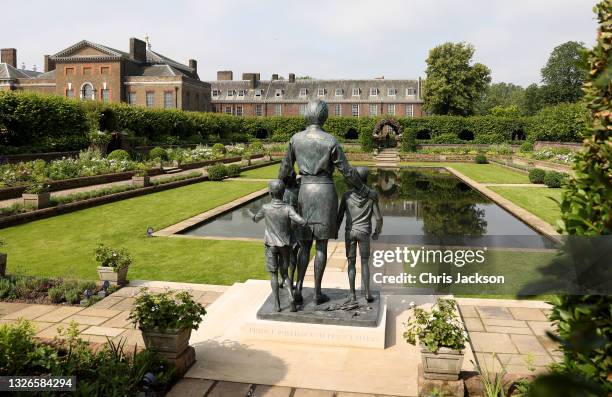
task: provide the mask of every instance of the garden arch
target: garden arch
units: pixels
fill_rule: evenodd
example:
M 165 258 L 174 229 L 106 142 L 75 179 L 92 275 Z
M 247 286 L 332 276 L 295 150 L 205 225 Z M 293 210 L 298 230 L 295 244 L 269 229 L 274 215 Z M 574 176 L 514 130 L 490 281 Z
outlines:
M 402 133 L 402 126 L 397 120 L 389 118 L 384 118 L 379 120 L 375 126 L 373 133 L 373 138 L 375 146 L 379 148 L 392 147 L 397 146 L 397 142 L 401 141 Z

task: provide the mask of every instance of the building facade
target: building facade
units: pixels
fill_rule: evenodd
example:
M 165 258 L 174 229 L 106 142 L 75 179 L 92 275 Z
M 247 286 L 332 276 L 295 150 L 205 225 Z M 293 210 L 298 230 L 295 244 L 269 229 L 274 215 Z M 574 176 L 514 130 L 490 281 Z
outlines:
M 233 80 L 233 71 L 218 71 L 216 81 L 210 81 L 211 91 L 212 111 L 239 116 L 295 116 L 302 115 L 309 100 L 314 99 L 322 99 L 328 103 L 330 115 L 359 117 L 368 116 L 377 116 L 383 114 L 412 117 L 423 117 L 421 93 L 421 80 L 387 80 L 383 78 L 362 80 L 336 80 L 296 79 L 294 74 L 289 74 L 288 80 L 282 79 L 275 73 L 270 80 L 260 80 L 260 73 L 244 73 L 241 80 Z
M 152 108 L 178 109 L 194 111 L 211 111 L 210 84 L 200 80 L 197 73 L 197 62 L 191 58 L 188 65 L 181 64 L 154 51 L 142 40 L 130 38 L 128 53 L 85 40 L 79 42 L 51 56 L 44 55 L 44 72 L 21 69 L 17 69 L 17 51 L 13 49 L 2 49 L 0 53 L 0 90 L 24 90 L 86 100 L 95 100 L 113 103 L 122 102 Z

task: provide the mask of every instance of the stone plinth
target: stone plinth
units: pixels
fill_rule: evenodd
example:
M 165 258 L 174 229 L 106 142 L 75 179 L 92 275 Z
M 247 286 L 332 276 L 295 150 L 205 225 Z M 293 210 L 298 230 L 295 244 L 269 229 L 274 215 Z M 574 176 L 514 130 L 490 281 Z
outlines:
M 463 397 L 465 394 L 465 387 L 463 379 L 453 380 L 447 380 L 429 379 L 425 378 L 422 364 L 418 364 L 418 397 L 430 397 L 435 391 L 442 392 L 444 396 L 455 397 Z

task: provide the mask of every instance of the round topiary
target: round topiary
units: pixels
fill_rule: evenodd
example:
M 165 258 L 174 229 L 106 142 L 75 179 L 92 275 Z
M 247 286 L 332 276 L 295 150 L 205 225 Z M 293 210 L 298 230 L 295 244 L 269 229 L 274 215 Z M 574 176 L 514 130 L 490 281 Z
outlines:
M 130 160 L 130 156 L 128 152 L 124 150 L 120 149 L 116 149 L 111 152 L 107 157 L 109 160 L 113 160 L 122 161 Z
M 215 143 L 212 148 L 214 154 L 222 155 L 226 154 L 227 151 L 224 145 L 220 143 Z
M 156 147 L 152 149 L 151 149 L 149 153 L 149 155 L 150 159 L 154 159 L 162 161 L 167 161 L 168 159 L 168 154 L 166 150 L 160 147 Z
M 207 169 L 208 173 L 208 176 L 211 181 L 220 181 L 224 179 L 224 178 L 228 176 L 228 171 L 226 166 L 220 163 L 218 163 L 211 166 Z
M 485 155 L 481 153 L 475 156 L 475 163 L 480 164 L 487 164 L 488 162 L 488 161 Z
M 226 167 L 227 171 L 227 175 L 230 177 L 237 177 L 239 176 L 241 172 L 241 168 L 240 165 L 236 164 L 231 164 Z
M 521 144 L 520 148 L 520 152 L 524 153 L 533 152 L 534 148 L 534 146 L 532 142 L 525 142 Z
M 533 168 L 529 170 L 529 174 L 528 175 L 530 182 L 536 184 L 540 184 L 544 182 L 544 180 L 546 173 L 543 169 Z
M 560 188 L 564 182 L 565 180 L 565 174 L 559 172 L 553 171 L 548 171 L 550 172 L 546 172 L 544 179 L 544 183 L 547 187 L 552 188 Z

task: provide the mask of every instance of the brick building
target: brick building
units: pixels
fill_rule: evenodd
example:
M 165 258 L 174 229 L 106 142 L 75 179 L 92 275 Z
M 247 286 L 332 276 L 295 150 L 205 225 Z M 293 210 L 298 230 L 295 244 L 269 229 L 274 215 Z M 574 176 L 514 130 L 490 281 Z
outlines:
M 188 65 L 181 64 L 154 51 L 142 40 L 131 38 L 129 42 L 129 52 L 125 52 L 102 45 L 83 40 L 53 55 L 44 55 L 44 72 L 17 69 L 17 51 L 13 49 L 2 49 L 0 53 L 0 90 L 24 90 L 75 98 L 108 102 L 122 102 L 154 108 L 173 108 L 196 111 L 210 111 L 210 84 L 200 80 L 197 73 L 197 62 L 191 59 Z
M 282 79 L 275 73 L 270 80 L 260 80 L 260 73 L 244 73 L 241 80 L 233 80 L 233 71 L 218 71 L 216 81 L 210 81 L 211 87 L 212 111 L 240 116 L 244 115 L 255 116 L 272 116 L 276 115 L 295 116 L 302 114 L 308 101 L 317 98 L 327 101 L 330 115 L 339 116 L 374 116 L 384 114 L 413 117 L 423 117 L 421 93 L 421 80 L 388 80 L 384 79 L 350 80 L 334 80 L 296 79 L 294 74 L 289 74 L 288 80 Z

